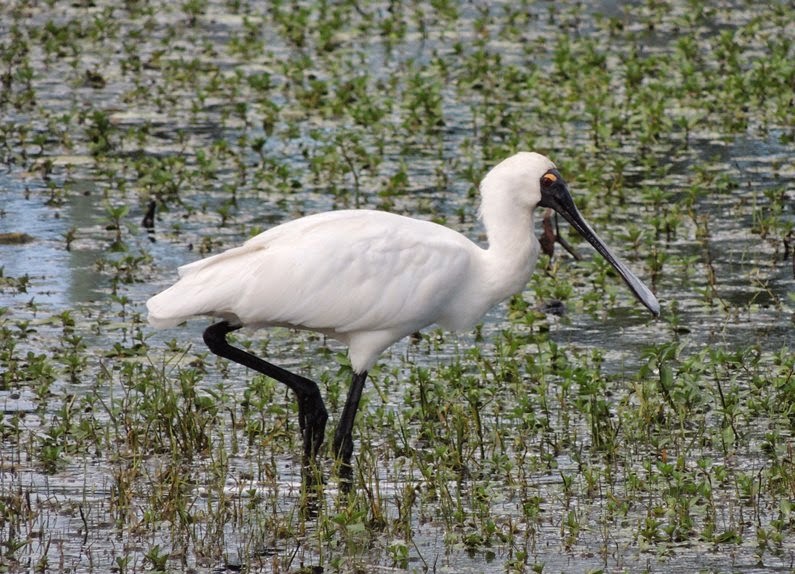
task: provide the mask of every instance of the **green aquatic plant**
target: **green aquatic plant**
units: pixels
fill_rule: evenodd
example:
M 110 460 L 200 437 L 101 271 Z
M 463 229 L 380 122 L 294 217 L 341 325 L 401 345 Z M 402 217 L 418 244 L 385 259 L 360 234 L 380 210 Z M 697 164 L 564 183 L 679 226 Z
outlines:
M 699 0 L 620 6 L 604 17 L 590 4 L 516 2 L 509 6 L 349 2 L 274 3 L 205 0 L 167 6 L 144 2 L 32 6 L 15 0 L 0 7 L 0 144 L 3 223 L 36 238 L 33 243 L 0 246 L 0 389 L 4 412 L 0 466 L 14 469 L 0 487 L 0 526 L 5 569 L 112 568 L 124 571 L 220 567 L 288 571 L 395 568 L 462 571 L 555 571 L 574 561 L 585 570 L 622 570 L 655 561 L 659 568 L 721 569 L 710 557 L 728 553 L 766 569 L 786 569 L 792 558 L 792 362 L 789 342 L 793 248 L 791 212 L 792 92 L 792 13 L 784 3 L 716 6 Z M 293 401 L 265 379 L 234 369 L 176 340 L 153 342 L 138 305 L 181 264 L 239 241 L 295 215 L 346 206 L 374 206 L 444 222 L 480 241 L 476 210 L 477 184 L 494 159 L 527 147 L 557 156 L 588 216 L 648 278 L 664 302 L 664 321 L 649 324 L 626 312 L 619 285 L 586 248 L 579 263 L 556 251 L 524 296 L 506 303 L 506 313 L 457 338 L 432 331 L 385 356 L 357 423 L 357 491 L 340 499 L 328 488 L 315 516 L 303 515 L 291 482 L 297 472 Z M 347 360 L 327 341 L 276 334 L 240 344 L 285 357 L 319 380 L 333 419 L 343 405 Z M 138 228 L 139 213 L 151 198 L 158 201 L 158 222 L 151 235 Z M 80 535 L 61 539 L 36 527 L 49 519 Z M 45 482 L 68 497 L 41 495 Z

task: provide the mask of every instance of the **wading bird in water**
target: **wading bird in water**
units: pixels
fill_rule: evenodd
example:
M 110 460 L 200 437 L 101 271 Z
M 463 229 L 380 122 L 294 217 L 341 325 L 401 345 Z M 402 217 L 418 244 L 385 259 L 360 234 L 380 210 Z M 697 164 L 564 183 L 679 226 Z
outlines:
M 328 415 L 317 384 L 227 343 L 226 335 L 242 327 L 259 328 L 278 326 L 315 331 L 346 344 L 354 376 L 333 440 L 333 454 L 340 462 L 340 477 L 350 480 L 353 448 L 352 429 L 368 370 L 374 365 L 381 352 L 400 339 L 434 323 L 449 330 L 470 330 L 492 306 L 524 289 L 536 264 L 540 244 L 534 233 L 534 213 L 537 207 L 551 208 L 569 222 L 614 267 L 633 293 L 657 317 L 660 305 L 649 289 L 615 256 L 587 224 L 575 206 L 565 182 L 552 161 L 539 153 L 520 152 L 499 163 L 482 179 L 480 215 L 487 234 L 488 248 L 478 246 L 460 233 L 435 223 L 374 210 L 343 210 L 307 216 L 269 229 L 235 248 L 181 267 L 177 283 L 147 301 L 150 325 L 160 328 L 172 327 L 192 317 L 206 314 L 221 320 L 205 329 L 203 339 L 213 353 L 249 367 L 288 386 L 297 396 L 306 472 L 323 442 Z

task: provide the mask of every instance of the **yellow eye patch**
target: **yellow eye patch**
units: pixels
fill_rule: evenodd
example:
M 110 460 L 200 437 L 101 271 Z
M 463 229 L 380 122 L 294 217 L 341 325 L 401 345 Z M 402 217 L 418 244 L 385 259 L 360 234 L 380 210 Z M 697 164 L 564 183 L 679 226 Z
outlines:
M 558 177 L 553 174 L 549 173 L 546 173 L 542 178 L 542 182 L 546 185 L 550 185 L 554 183 L 558 180 Z

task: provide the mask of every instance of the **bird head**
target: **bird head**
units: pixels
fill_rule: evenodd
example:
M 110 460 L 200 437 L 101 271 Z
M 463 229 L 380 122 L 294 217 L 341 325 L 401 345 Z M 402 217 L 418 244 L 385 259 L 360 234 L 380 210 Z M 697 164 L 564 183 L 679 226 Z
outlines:
M 588 224 L 577 209 L 565 181 L 553 162 L 549 158 L 534 152 L 520 152 L 503 161 L 492 169 L 483 181 L 482 188 L 485 200 L 486 194 L 506 193 L 511 196 L 514 209 L 527 209 L 530 213 L 538 206 L 554 209 L 612 265 L 639 301 L 651 311 L 655 316 L 659 315 L 660 309 L 658 301 L 645 284 L 635 276 L 623 262 L 615 256 Z
M 491 169 L 481 182 L 481 192 L 485 201 L 488 195 L 492 197 L 487 201 L 492 203 L 510 205 L 510 209 L 519 209 L 530 213 L 541 201 L 541 188 L 540 183 L 542 175 L 556 169 L 555 165 L 550 159 L 543 155 L 535 152 L 519 152 L 502 161 Z

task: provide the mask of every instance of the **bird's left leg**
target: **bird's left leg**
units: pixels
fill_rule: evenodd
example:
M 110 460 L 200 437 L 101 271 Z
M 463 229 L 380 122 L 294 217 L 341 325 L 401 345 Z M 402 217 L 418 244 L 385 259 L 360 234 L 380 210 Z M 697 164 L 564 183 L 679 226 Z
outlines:
M 355 419 L 367 375 L 367 371 L 360 373 L 354 372 L 351 385 L 341 417 L 335 433 L 333 445 L 333 454 L 340 462 L 339 474 L 345 489 L 349 488 L 352 480 L 352 471 L 351 460 L 353 452 L 353 445 L 352 432 Z
M 297 395 L 299 410 L 299 423 L 303 436 L 304 456 L 303 460 L 307 483 L 313 482 L 312 463 L 323 441 L 328 414 L 317 384 L 313 381 L 263 360 L 248 352 L 229 344 L 226 339 L 227 334 L 240 328 L 240 326 L 232 326 L 225 320 L 209 326 L 205 331 L 203 337 L 209 349 L 215 354 L 233 361 L 255 370 L 288 386 Z

